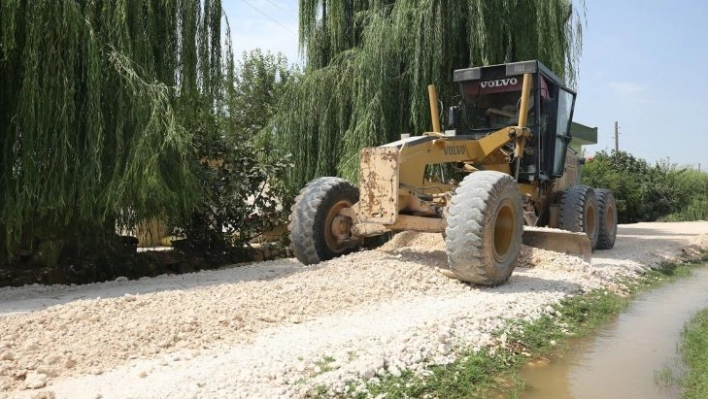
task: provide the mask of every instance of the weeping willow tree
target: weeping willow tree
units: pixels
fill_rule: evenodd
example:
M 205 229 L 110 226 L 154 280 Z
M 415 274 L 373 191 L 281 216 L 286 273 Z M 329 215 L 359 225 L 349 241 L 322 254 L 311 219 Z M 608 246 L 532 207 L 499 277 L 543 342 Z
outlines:
M 432 130 L 427 99 L 427 84 L 434 83 L 442 100 L 450 105 L 456 92 L 452 84 L 453 69 L 538 58 L 571 84 L 575 81 L 581 45 L 581 22 L 583 15 L 571 0 L 300 0 L 300 44 L 306 60 L 306 73 L 288 93 L 278 116 L 275 130 L 281 133 L 294 155 L 293 186 L 301 187 L 314 176 L 339 175 L 354 179 L 357 173 L 359 148 L 378 145 L 394 139 L 404 132 L 417 133 Z
M 0 261 L 20 249 L 31 249 L 41 242 L 76 241 L 88 248 L 115 235 L 115 225 L 132 225 L 136 220 L 157 216 L 188 215 L 199 198 L 198 185 L 191 167 L 196 156 L 192 140 L 195 133 L 206 132 L 216 123 L 224 66 L 232 61 L 222 58 L 222 12 L 219 0 L 0 0 L 0 238 Z

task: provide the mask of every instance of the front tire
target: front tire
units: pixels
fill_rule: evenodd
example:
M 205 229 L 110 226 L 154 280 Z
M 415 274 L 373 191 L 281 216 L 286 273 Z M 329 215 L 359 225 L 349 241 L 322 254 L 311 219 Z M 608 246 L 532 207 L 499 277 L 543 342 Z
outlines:
M 596 189 L 595 191 L 597 198 L 599 213 L 599 229 L 597 249 L 610 249 L 614 247 L 617 231 L 617 212 L 616 203 L 614 197 L 610 191 L 606 189 Z
M 486 286 L 496 286 L 507 281 L 516 265 L 521 247 L 523 228 L 523 214 L 521 194 L 515 180 L 507 174 L 493 171 L 479 171 L 466 176 L 456 190 L 450 204 L 446 230 L 446 250 L 451 271 L 460 280 Z
M 561 199 L 559 217 L 559 228 L 572 232 L 585 232 L 591 240 L 591 248 L 594 250 L 597 246 L 599 234 L 599 216 L 597 198 L 594 190 L 588 186 L 580 185 L 576 185 L 566 189 Z
M 359 200 L 359 191 L 357 187 L 345 180 L 333 177 L 321 177 L 310 182 L 300 191 L 293 206 L 288 227 L 290 240 L 294 254 L 299 261 L 306 265 L 316 264 L 351 252 L 359 248 L 362 241 L 351 236 L 351 219 L 338 214 L 343 208 L 350 207 Z

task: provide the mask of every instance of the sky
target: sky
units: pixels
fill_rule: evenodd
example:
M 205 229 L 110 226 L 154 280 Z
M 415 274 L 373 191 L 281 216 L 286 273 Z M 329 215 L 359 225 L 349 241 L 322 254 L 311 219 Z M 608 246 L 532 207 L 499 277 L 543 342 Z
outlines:
M 708 72 L 708 34 L 705 18 L 708 13 L 708 0 L 586 0 L 586 22 L 583 33 L 583 48 L 580 63 L 574 121 L 598 128 L 598 144 L 586 147 L 587 154 L 614 149 L 614 123 L 619 123 L 619 149 L 651 162 L 666 160 L 679 165 L 708 170 L 708 123 Z M 258 48 L 282 53 L 292 62 L 300 62 L 297 33 L 298 0 L 224 0 L 223 5 L 231 27 L 236 54 Z

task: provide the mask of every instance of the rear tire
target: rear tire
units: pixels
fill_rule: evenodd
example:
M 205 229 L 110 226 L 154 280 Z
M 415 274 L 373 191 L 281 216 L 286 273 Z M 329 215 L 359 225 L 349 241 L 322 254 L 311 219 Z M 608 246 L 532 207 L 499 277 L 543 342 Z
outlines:
M 451 271 L 460 280 L 486 286 L 494 286 L 504 283 L 510 276 L 517 262 L 521 246 L 523 227 L 523 214 L 521 194 L 515 180 L 507 174 L 493 171 L 479 171 L 466 176 L 456 190 L 450 205 L 445 234 L 446 250 Z
M 597 198 L 599 213 L 599 234 L 598 238 L 597 249 L 610 249 L 614 247 L 617 231 L 617 212 L 616 203 L 613 195 L 608 189 L 596 189 L 595 191 Z
M 591 240 L 591 248 L 594 250 L 597 246 L 599 234 L 599 216 L 598 205 L 595 192 L 592 188 L 582 185 L 576 185 L 566 189 L 561 199 L 559 217 L 559 226 L 561 229 L 573 232 L 585 232 Z
M 314 264 L 334 258 L 351 252 L 359 248 L 361 241 L 350 235 L 351 219 L 338 215 L 341 209 L 350 207 L 359 200 L 359 189 L 347 181 L 333 177 L 321 177 L 310 182 L 302 189 L 297 197 L 290 216 L 288 228 L 293 253 L 299 261 L 306 265 Z M 350 240 L 342 244 L 341 239 Z

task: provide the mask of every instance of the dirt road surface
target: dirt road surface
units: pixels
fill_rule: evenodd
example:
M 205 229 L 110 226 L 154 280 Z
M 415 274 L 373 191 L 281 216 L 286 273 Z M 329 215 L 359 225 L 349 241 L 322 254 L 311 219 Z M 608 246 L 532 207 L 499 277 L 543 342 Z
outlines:
M 620 227 L 616 245 L 612 250 L 594 252 L 591 264 L 570 256 L 524 247 L 519 265 L 506 285 L 494 288 L 475 287 L 444 277 L 437 269 L 447 266 L 441 235 L 401 233 L 379 250 L 360 252 L 307 268 L 293 259 L 258 263 L 250 266 L 175 276 L 116 281 L 82 286 L 30 286 L 0 289 L 0 398 L 289 398 L 301 396 L 314 387 L 325 386 L 332 393 L 341 392 L 354 380 L 362 391 L 361 381 L 377 382 L 380 376 L 408 369 L 423 373 L 427 365 L 451 362 L 462 348 L 479 348 L 501 344 L 505 336 L 492 336 L 510 320 L 537 318 L 566 296 L 598 288 L 621 292 L 620 276 L 636 276 L 663 261 L 694 259 L 708 246 L 708 222 L 685 223 L 645 223 Z

